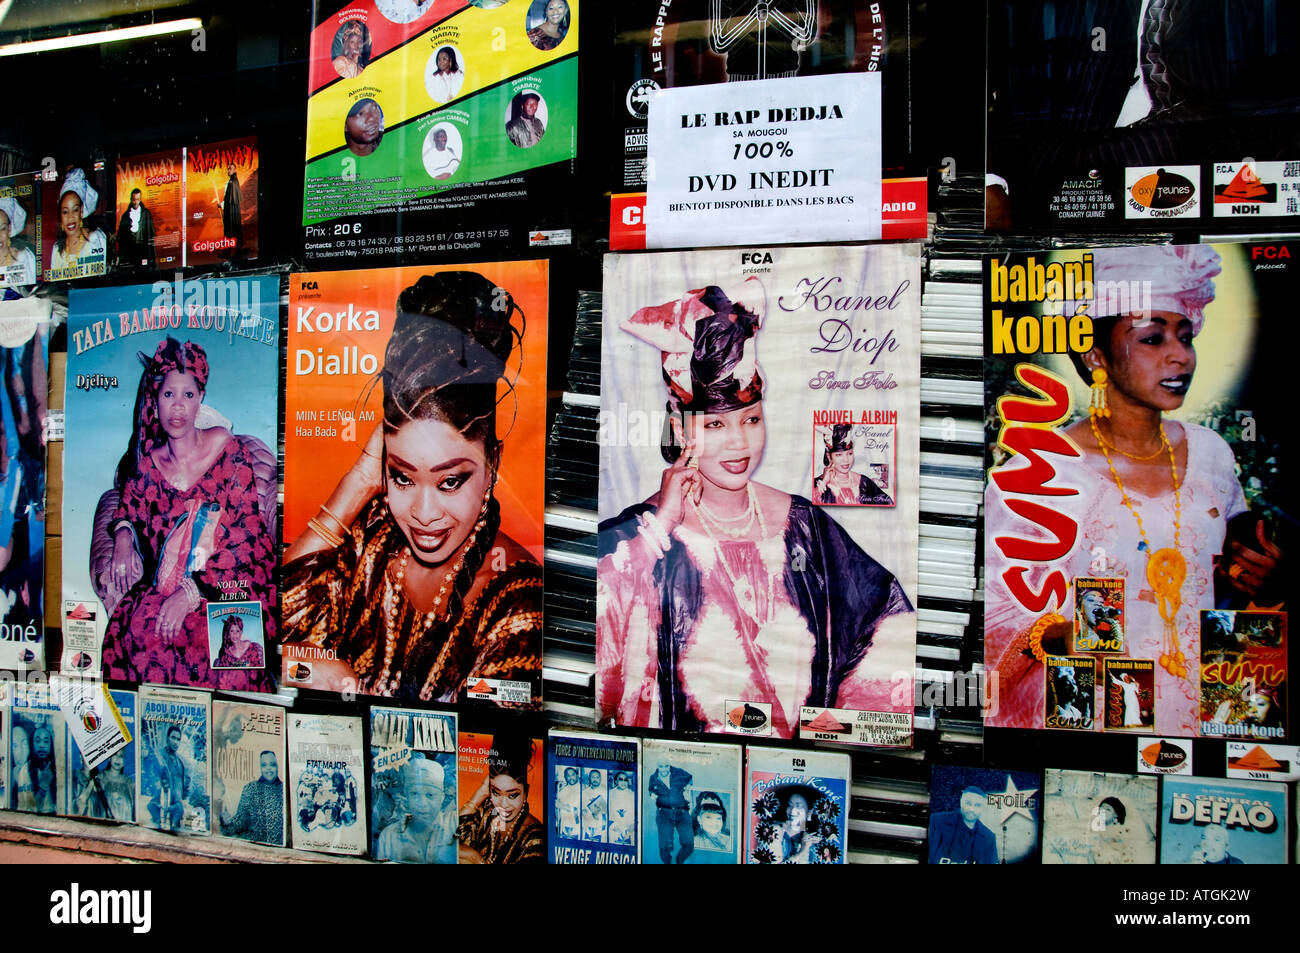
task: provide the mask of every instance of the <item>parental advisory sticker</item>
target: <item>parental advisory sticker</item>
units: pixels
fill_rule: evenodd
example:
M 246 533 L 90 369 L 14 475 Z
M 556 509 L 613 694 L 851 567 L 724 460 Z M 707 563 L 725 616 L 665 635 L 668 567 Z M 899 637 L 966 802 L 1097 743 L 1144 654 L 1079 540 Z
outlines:
M 829 741 L 851 744 L 891 747 L 911 747 L 913 732 L 913 716 L 909 713 L 898 713 L 805 706 L 800 709 L 800 737 L 806 740 Z
M 475 678 L 467 678 L 466 691 L 467 697 L 471 699 L 498 702 L 528 704 L 532 701 L 530 683 L 521 681 Z

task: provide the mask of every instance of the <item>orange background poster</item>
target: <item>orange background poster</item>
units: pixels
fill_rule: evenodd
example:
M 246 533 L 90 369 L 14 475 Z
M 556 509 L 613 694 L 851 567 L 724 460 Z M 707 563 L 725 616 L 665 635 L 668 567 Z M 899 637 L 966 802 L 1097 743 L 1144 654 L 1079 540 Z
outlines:
M 487 757 L 493 745 L 493 734 L 461 732 L 459 738 L 458 769 L 458 810 L 463 811 L 464 807 L 487 777 Z M 528 812 L 544 824 L 545 820 L 544 804 L 547 789 L 543 777 L 544 741 L 534 738 L 535 749 L 528 768 Z
M 548 262 L 542 261 L 412 266 L 398 268 L 294 274 L 290 278 L 286 386 L 284 540 L 286 547 L 294 541 L 357 458 L 374 427 L 382 423 L 382 391 L 378 378 L 396 318 L 396 302 L 400 293 L 424 275 L 450 271 L 474 271 L 509 293 L 526 318 L 522 343 L 511 356 L 507 369 L 508 378 L 519 377 L 513 394 L 506 394 L 506 383 L 498 383 L 497 434 L 504 444 L 495 495 L 500 505 L 502 530 L 542 562 L 543 536 L 548 285 Z M 367 311 L 378 311 L 379 330 L 364 330 Z

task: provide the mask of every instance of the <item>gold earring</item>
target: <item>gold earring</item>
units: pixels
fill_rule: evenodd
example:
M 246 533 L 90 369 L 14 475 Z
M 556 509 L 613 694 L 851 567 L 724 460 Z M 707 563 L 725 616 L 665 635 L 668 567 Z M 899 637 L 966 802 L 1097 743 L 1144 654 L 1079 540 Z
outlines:
M 1089 412 L 1092 418 L 1102 417 L 1107 419 L 1111 414 L 1108 404 L 1106 385 L 1108 377 L 1106 370 L 1098 368 L 1092 371 L 1092 380 Z

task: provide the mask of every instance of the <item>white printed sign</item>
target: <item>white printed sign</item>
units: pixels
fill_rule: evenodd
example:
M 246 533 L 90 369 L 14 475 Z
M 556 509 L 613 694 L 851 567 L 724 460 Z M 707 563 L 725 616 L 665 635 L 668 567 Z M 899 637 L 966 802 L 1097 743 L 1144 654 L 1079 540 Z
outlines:
M 653 94 L 648 118 L 649 148 L 648 189 L 645 215 L 647 248 L 691 247 L 864 240 L 881 239 L 881 86 L 879 73 L 849 73 L 664 89 Z

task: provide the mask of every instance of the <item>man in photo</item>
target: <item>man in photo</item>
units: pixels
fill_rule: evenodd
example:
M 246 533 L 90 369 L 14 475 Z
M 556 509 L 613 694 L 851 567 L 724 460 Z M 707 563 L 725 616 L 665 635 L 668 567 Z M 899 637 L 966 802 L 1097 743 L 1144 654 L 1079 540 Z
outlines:
M 143 269 L 152 270 L 155 266 L 155 228 L 152 214 L 143 203 L 141 188 L 131 190 L 129 206 L 122 214 L 117 232 L 118 266 L 130 270 Z
M 999 864 L 995 835 L 980 819 L 982 807 L 988 802 L 985 792 L 975 786 L 967 786 L 961 794 L 959 810 L 935 813 L 931 816 L 929 831 L 929 864 Z
M 222 251 L 222 256 L 235 257 L 242 246 L 242 195 L 235 164 L 231 162 L 228 166 L 228 178 L 223 199 L 219 204 L 222 211 L 223 234 L 228 239 L 232 238 L 236 241 L 233 247 Z
M 1229 847 L 1230 838 L 1228 830 L 1224 826 L 1216 824 L 1211 824 L 1206 826 L 1202 832 L 1201 840 L 1195 855 L 1199 863 L 1220 865 L 1239 864 L 1244 862 L 1240 859 L 1230 854 Z
M 429 175 L 436 180 L 444 180 L 450 178 L 459 166 L 460 158 L 452 148 L 448 146 L 448 137 L 446 129 L 435 127 L 423 150 L 423 163 Z
M 373 154 L 382 140 L 384 132 L 384 117 L 382 109 L 374 99 L 364 98 L 359 100 L 351 107 L 345 121 L 345 141 L 350 151 L 359 156 L 367 156 Z
M 664 864 L 684 864 L 694 850 L 695 838 L 693 817 L 689 806 L 692 800 L 693 778 L 691 773 L 662 761 L 649 781 L 649 792 L 655 803 L 660 858 Z M 681 846 L 674 861 L 673 850 L 674 832 Z
M 184 803 L 189 794 L 190 781 L 186 767 L 178 752 L 182 737 L 182 728 L 174 724 L 167 727 L 164 751 L 154 756 L 154 770 L 158 786 L 148 805 L 149 812 L 154 823 L 164 830 L 175 830 L 180 827 L 184 814 Z
M 544 123 L 536 117 L 541 101 L 540 96 L 533 92 L 524 92 L 515 96 L 511 104 L 511 118 L 507 124 L 506 129 L 510 141 L 516 146 L 522 148 L 530 148 L 538 144 L 545 133 Z

